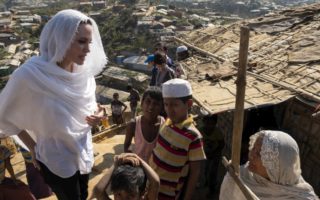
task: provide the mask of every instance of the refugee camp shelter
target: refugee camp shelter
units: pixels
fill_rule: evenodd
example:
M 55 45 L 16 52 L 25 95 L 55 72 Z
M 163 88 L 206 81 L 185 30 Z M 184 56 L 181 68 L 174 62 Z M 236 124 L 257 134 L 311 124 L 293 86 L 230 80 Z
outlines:
M 236 76 L 238 64 L 240 32 L 240 26 L 248 26 L 250 31 L 246 92 L 245 99 L 245 114 L 242 147 L 243 152 L 247 151 L 248 136 L 261 129 L 275 129 L 282 130 L 293 136 L 299 145 L 303 177 L 315 188 L 316 194 L 320 195 L 320 117 L 312 117 L 315 108 L 320 102 L 320 27 L 319 23 L 320 15 L 320 4 L 314 4 L 304 7 L 280 11 L 274 15 L 266 17 L 260 17 L 252 20 L 242 21 L 225 26 L 195 30 L 190 33 L 178 36 L 175 40 L 178 45 L 185 44 L 192 52 L 192 56 L 180 63 L 187 71 L 187 76 L 192 85 L 195 101 L 207 112 L 218 114 L 218 126 L 225 135 L 226 148 L 225 155 L 230 159 L 232 138 L 233 114 L 235 106 L 236 84 Z M 246 154 L 244 153 L 241 160 L 246 160 Z

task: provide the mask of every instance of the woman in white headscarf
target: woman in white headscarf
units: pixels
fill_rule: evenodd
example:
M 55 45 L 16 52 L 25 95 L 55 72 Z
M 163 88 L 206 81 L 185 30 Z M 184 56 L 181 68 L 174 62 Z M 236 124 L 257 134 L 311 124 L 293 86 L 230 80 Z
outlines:
M 91 126 L 97 123 L 102 118 L 97 114 L 98 109 L 95 97 L 96 82 L 93 76 L 101 71 L 107 62 L 97 25 L 94 20 L 75 10 L 64 10 L 57 13 L 45 26 L 40 37 L 40 56 L 32 57 L 12 74 L 10 79 L 0 95 L 0 136 L 18 135 L 33 155 L 35 165 L 40 167 L 45 179 L 59 199 L 68 199 L 73 200 L 86 199 L 89 174 L 93 165 L 93 152 Z
M 255 134 L 250 137 L 249 160 L 245 165 L 240 167 L 240 177 L 244 183 L 255 195 L 254 199 L 269 200 L 294 200 L 292 199 L 301 200 L 318 200 L 318 198 L 314 192 L 313 188 L 303 178 L 301 174 L 299 151 L 296 141 L 289 135 L 280 131 L 275 131 L 265 130 Z M 226 174 L 220 190 L 220 200 L 227 200 L 231 199 L 244 200 L 246 199 L 229 174 Z

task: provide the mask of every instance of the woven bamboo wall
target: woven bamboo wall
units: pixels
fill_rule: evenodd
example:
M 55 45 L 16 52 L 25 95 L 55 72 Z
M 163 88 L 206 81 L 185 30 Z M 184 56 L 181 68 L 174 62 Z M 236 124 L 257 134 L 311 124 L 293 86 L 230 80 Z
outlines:
M 314 108 L 300 101 L 295 99 L 290 102 L 287 106 L 284 117 L 283 124 L 281 124 L 281 128 L 285 131 L 292 135 L 292 136 L 297 142 L 299 146 L 300 150 L 300 156 L 303 176 L 307 182 L 309 182 L 314 188 L 317 194 L 320 195 L 320 118 L 312 118 L 311 115 L 314 109 Z

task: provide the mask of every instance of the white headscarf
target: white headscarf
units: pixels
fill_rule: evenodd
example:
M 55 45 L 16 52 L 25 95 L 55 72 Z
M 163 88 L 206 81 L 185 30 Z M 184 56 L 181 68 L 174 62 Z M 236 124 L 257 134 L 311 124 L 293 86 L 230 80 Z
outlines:
M 97 107 L 95 96 L 96 83 L 95 85 L 94 75 L 101 71 L 105 65 L 107 61 L 102 44 L 97 25 L 94 20 L 75 10 L 64 10 L 57 13 L 45 26 L 40 37 L 40 56 L 32 57 L 12 74 L 6 86 L 2 91 L 0 95 L 0 137 L 4 135 L 13 135 L 17 134 L 23 130 L 29 130 L 34 133 L 37 144 L 36 150 L 38 159 L 45 164 L 52 171 L 62 177 L 67 177 L 72 174 L 75 170 L 79 170 L 84 173 L 88 173 L 91 169 L 93 163 L 91 137 L 91 128 L 85 120 L 86 116 L 93 114 Z M 93 27 L 92 43 L 89 51 L 82 66 L 74 65 L 74 72 L 69 72 L 59 67 L 56 63 L 62 60 L 74 37 L 78 29 L 79 23 L 89 20 Z M 61 170 L 64 166 L 59 166 L 60 162 L 54 162 L 63 159 L 57 157 L 57 151 L 64 151 L 65 161 L 65 166 L 70 166 L 70 170 Z
M 86 57 L 84 65 L 85 69 L 90 71 L 89 75 L 95 75 L 100 72 L 104 68 L 107 61 L 103 46 L 101 40 L 100 34 L 97 26 L 95 22 L 92 18 L 88 17 L 80 12 L 75 10 L 68 9 L 59 12 L 47 23 L 42 32 L 40 38 L 40 53 L 44 60 L 54 64 L 63 60 L 63 58 L 68 48 L 72 42 L 80 23 L 90 21 L 93 27 L 92 43 L 90 47 L 90 51 Z
M 302 199 L 311 200 L 317 200 L 318 198 L 315 194 L 313 188 L 305 181 L 301 175 L 299 149 L 295 140 L 289 135 L 283 132 L 266 130 L 267 131 L 262 131 L 255 134 L 250 137 L 250 149 L 252 148 L 257 138 L 263 135 L 263 140 L 260 153 L 263 166 L 265 167 L 270 180 L 268 180 L 248 170 L 248 163 L 240 167 L 240 177 L 247 187 L 258 197 L 265 200 L 279 200 L 294 199 L 298 200 Z M 237 199 L 245 199 L 242 193 L 234 183 L 231 177 L 227 174 L 221 187 L 220 195 L 220 199 L 231 199 L 235 196 L 238 196 Z

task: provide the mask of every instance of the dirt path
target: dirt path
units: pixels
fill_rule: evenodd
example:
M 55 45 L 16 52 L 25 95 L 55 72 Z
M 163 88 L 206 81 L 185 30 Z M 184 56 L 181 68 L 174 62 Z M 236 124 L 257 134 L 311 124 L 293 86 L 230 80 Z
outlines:
M 103 174 L 108 168 L 112 166 L 113 162 L 113 158 L 114 156 L 123 152 L 123 144 L 125 138 L 123 134 L 114 135 L 114 136 L 110 135 L 110 137 L 103 140 L 98 143 L 94 143 L 94 151 L 99 153 L 99 155 L 95 157 L 95 162 L 94 167 L 90 175 L 89 186 L 88 192 L 89 190 L 89 197 L 92 193 L 93 188 L 103 175 Z M 17 153 L 11 161 L 15 171 L 17 178 L 21 180 L 27 184 L 26 178 L 24 161 L 20 153 Z M 206 200 L 205 193 L 206 195 L 207 189 L 205 188 L 198 188 L 193 199 L 196 200 Z M 48 198 L 45 198 L 45 200 L 57 200 L 56 196 L 54 195 Z M 210 200 L 218 199 L 216 198 L 210 198 Z

